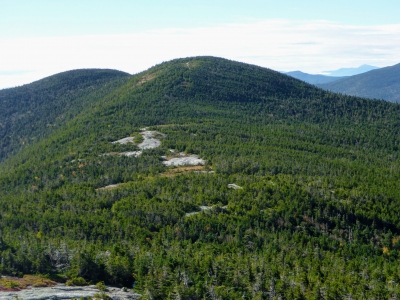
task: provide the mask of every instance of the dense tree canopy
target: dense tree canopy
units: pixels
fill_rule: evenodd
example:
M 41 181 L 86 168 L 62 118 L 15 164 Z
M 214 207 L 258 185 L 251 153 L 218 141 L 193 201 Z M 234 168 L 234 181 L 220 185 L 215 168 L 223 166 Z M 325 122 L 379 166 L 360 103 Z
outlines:
M 326 92 L 288 76 L 263 68 L 211 57 L 196 57 L 163 63 L 135 76 L 108 79 L 92 92 L 81 94 L 80 108 L 63 106 L 72 116 L 44 136 L 39 130 L 30 132 L 38 141 L 20 149 L 3 147 L 3 157 L 8 157 L 0 166 L 0 271 L 5 274 L 44 273 L 67 278 L 82 277 L 95 283 L 101 281 L 133 287 L 147 299 L 339 299 L 385 299 L 400 296 L 400 242 L 399 141 L 399 105 Z M 163 134 L 159 148 L 144 151 L 139 158 L 105 154 L 138 149 L 134 144 L 121 145 L 110 142 L 137 134 L 146 126 Z M 188 154 L 196 154 L 207 161 L 205 166 L 194 171 L 166 167 L 161 156 L 171 156 L 171 149 Z M 69 85 L 72 94 L 79 93 L 81 80 Z M 50 106 L 43 105 L 41 115 L 50 115 Z M 111 184 L 119 184 L 115 189 L 101 189 Z M 242 188 L 234 189 L 228 187 L 232 182 Z M 59 93 L 59 86 L 54 85 L 54 94 Z M 201 212 L 200 206 L 213 207 Z M 6 143 L 6 134 L 0 141 Z
M 0 162 L 2 161 L 12 153 L 16 153 L 21 147 L 25 147 L 47 136 L 57 128 L 62 126 L 94 101 L 109 91 L 116 88 L 128 78 L 129 74 L 120 71 L 97 69 L 84 69 L 65 72 L 45 78 L 34 83 L 25 85 L 20 87 L 0 90 Z

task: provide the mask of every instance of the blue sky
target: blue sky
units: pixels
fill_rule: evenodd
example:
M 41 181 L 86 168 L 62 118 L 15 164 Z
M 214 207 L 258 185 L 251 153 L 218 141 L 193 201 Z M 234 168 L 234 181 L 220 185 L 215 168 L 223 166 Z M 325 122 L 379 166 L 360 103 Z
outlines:
M 398 63 L 400 50 L 400 5 L 394 0 L 371 1 L 347 0 L 326 1 L 322 0 L 273 0 L 224 1 L 138 0 L 116 0 L 112 1 L 96 0 L 0 0 L 0 88 L 14 86 L 30 82 L 55 73 L 71 69 L 96 67 L 118 69 L 132 73 L 137 73 L 163 61 L 179 57 L 202 55 L 220 56 L 284 71 L 299 70 L 311 73 L 318 73 L 343 67 L 356 67 L 362 64 L 369 64 L 381 67 Z

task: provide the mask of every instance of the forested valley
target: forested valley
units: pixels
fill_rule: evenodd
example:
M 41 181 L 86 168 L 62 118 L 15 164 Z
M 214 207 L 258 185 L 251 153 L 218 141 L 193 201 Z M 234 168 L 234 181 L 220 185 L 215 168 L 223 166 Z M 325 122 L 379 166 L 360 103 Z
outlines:
M 213 57 L 192 57 L 163 63 L 133 76 L 117 71 L 83 70 L 59 74 L 27 86 L 0 91 L 0 273 L 6 275 L 42 274 L 61 281 L 83 280 L 94 284 L 100 282 L 132 288 L 142 295 L 142 299 L 397 299 L 400 295 L 400 173 L 399 152 L 400 104 L 361 98 L 327 92 L 298 80 L 268 69 Z M 135 156 L 117 155 L 129 151 L 137 151 L 143 128 L 157 132 L 161 145 Z M 178 167 L 164 165 L 165 160 L 179 154 L 184 156 L 195 155 L 205 160 L 204 166 Z M 118 144 L 113 141 L 134 136 L 136 143 Z

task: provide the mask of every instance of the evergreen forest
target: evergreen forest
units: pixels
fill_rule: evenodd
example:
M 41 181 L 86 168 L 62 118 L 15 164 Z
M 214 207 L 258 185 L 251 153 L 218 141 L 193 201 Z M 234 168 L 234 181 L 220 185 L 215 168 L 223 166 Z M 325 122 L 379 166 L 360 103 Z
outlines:
M 269 69 L 214 57 L 192 57 L 165 62 L 136 75 L 110 70 L 76 70 L 55 75 L 25 86 L 0 91 L 0 274 L 7 275 L 41 274 L 62 281 L 84 280 L 94 284 L 103 281 L 107 284 L 132 288 L 145 299 L 397 299 L 400 295 L 400 161 L 400 104 L 328 92 L 294 78 Z M 157 132 L 161 145 L 135 156 L 118 155 L 127 151 L 137 151 L 143 128 Z M 206 163 L 198 166 L 166 166 L 165 160 L 178 155 L 196 155 Z M 134 136 L 134 143 L 119 144 L 112 142 Z

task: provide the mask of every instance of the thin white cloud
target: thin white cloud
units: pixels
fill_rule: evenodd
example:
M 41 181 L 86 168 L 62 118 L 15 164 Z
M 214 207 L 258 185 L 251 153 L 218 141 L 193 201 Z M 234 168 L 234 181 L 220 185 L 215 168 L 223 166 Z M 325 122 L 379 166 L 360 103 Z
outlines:
M 400 50 L 400 24 L 373 26 L 353 26 L 325 21 L 305 21 L 270 20 L 266 21 L 241 24 L 229 24 L 211 28 L 197 28 L 193 29 L 175 28 L 147 31 L 141 33 L 125 35 L 108 35 L 19 39 L 0 39 L 0 88 L 19 85 L 30 82 L 61 71 L 80 68 L 109 68 L 122 70 L 131 73 L 137 73 L 161 62 L 180 57 L 203 55 L 218 56 L 254 64 L 282 71 L 299 70 L 311 73 L 318 73 L 343 67 L 356 67 L 365 63 L 382 67 L 398 63 Z M 34 70 L 30 72 L 18 74 L 17 70 Z M 15 72 L 9 76 L 4 72 Z

